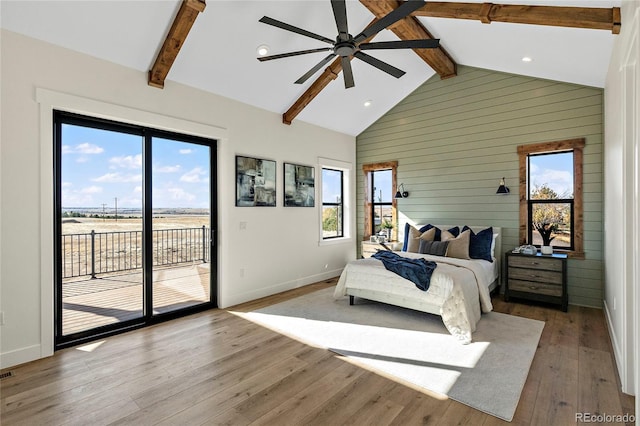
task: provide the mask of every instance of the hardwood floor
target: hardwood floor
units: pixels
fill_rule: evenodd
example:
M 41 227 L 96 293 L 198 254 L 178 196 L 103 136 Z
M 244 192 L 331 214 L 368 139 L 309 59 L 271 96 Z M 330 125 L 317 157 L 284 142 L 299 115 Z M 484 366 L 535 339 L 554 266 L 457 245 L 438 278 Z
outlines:
M 451 400 L 438 398 L 408 387 L 347 362 L 328 350 L 311 347 L 245 320 L 228 311 L 249 311 L 336 284 L 334 280 L 315 284 L 225 310 L 213 310 L 106 339 L 100 342 L 56 352 L 55 356 L 9 369 L 13 376 L 0 380 L 1 409 L 0 421 L 3 425 L 114 424 L 128 425 L 273 424 L 335 425 L 340 424 L 375 425 L 495 425 L 508 423 Z M 566 314 L 555 308 L 505 302 L 499 297 L 493 297 L 495 311 L 542 320 L 546 324 L 512 425 L 576 425 L 576 413 L 619 415 L 634 414 L 634 398 L 620 393 L 608 334 L 601 310 L 571 306 Z

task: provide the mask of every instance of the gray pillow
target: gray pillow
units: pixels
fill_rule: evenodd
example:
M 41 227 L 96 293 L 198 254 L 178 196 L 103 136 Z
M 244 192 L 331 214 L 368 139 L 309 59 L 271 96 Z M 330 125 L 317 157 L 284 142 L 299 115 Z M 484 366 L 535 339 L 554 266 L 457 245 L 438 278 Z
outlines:
M 419 253 L 440 256 L 445 256 L 446 254 L 449 243 L 448 241 L 427 241 L 421 240 L 419 248 Z
M 414 227 L 410 227 L 408 241 L 407 252 L 419 253 L 419 246 L 421 241 L 427 241 L 434 240 L 436 228 L 432 228 L 422 233 Z

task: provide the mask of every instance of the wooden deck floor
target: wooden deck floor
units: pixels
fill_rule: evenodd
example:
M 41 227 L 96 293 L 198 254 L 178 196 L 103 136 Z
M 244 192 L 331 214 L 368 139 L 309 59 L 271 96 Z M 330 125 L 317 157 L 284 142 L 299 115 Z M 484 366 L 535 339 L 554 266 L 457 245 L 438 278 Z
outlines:
M 142 272 L 111 274 L 92 279 L 74 279 L 63 283 L 63 335 L 69 334 L 140 317 L 143 315 L 143 295 Z M 205 302 L 210 299 L 209 282 L 210 274 L 209 263 L 158 268 L 153 273 L 154 313 L 161 313 Z

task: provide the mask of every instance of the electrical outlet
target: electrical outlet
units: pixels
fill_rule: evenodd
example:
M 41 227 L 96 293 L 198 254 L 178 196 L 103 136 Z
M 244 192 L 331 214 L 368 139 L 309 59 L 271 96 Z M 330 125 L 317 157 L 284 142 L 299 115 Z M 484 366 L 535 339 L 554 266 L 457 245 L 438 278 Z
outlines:
M 240 268 L 239 273 L 239 275 L 241 278 L 244 277 L 245 272 L 244 268 Z
M 246 230 L 247 228 L 247 222 L 243 221 L 242 221 L 240 222 L 239 223 L 239 230 Z

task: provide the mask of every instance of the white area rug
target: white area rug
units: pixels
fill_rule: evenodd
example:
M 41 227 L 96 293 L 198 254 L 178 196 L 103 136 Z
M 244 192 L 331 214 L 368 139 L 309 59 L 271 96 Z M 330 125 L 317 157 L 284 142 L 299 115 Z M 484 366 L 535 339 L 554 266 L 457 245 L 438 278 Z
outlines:
M 275 305 L 248 313 L 235 312 L 240 316 L 314 346 L 318 346 L 348 357 L 355 362 L 394 377 L 401 381 L 438 393 L 509 422 L 513 418 L 544 324 L 543 322 L 494 312 L 483 314 L 470 345 L 462 345 L 449 334 L 438 316 L 428 314 L 357 298 L 354 306 L 349 306 L 348 299 L 334 300 L 332 295 L 335 288 L 331 287 Z

